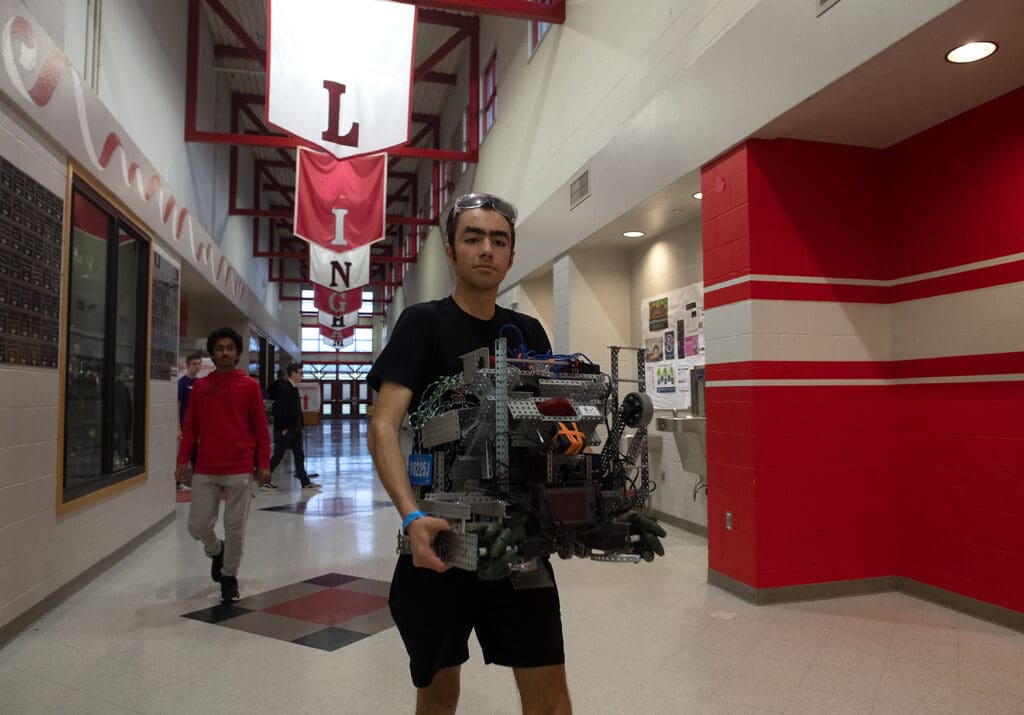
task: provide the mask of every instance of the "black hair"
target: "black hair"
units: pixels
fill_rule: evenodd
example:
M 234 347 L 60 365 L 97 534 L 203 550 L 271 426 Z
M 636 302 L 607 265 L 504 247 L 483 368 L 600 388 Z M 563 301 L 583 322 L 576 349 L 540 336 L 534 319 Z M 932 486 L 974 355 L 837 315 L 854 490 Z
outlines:
M 210 333 L 207 340 L 207 351 L 212 358 L 215 344 L 219 339 L 226 338 L 230 338 L 236 346 L 236 350 L 240 355 L 242 351 L 242 339 L 240 335 L 230 327 L 226 326 L 215 330 Z
M 289 376 L 294 373 L 302 371 L 302 367 L 301 363 L 289 363 L 285 370 L 286 376 Z
M 204 355 L 197 353 L 193 353 L 188 355 L 186 359 L 186 365 L 190 363 L 194 360 L 202 360 Z

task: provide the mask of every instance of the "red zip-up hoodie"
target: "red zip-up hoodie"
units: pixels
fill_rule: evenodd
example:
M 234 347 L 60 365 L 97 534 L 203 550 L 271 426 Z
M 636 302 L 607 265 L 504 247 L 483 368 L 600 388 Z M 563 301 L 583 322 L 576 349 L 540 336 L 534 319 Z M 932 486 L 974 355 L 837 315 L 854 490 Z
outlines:
M 252 473 L 255 464 L 261 469 L 269 469 L 270 455 L 270 439 L 262 395 L 258 383 L 240 369 L 227 373 L 214 372 L 196 381 L 187 405 L 177 461 L 178 465 L 188 464 L 193 445 L 198 442 L 197 460 L 194 470 L 197 474 L 218 475 Z

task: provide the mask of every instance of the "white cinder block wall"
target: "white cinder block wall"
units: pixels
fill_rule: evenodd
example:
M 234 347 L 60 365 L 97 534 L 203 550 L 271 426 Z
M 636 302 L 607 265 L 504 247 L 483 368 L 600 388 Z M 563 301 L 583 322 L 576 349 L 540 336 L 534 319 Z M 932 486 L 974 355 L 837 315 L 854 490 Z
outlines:
M 57 370 L 29 369 L 0 367 L 0 570 L 0 627 L 4 626 L 51 593 L 174 511 L 173 471 L 176 454 L 177 387 L 173 381 L 151 382 L 148 441 L 148 480 L 97 503 L 58 517 L 55 508 L 58 456 L 57 447 L 60 413 L 58 406 L 59 378 Z
M 703 268 L 702 257 L 701 227 L 698 219 L 658 237 L 648 239 L 629 253 L 629 310 L 632 319 L 630 337 L 632 345 L 640 345 L 642 326 L 639 320 L 640 300 L 701 281 Z M 650 501 L 653 509 L 700 526 L 707 526 L 707 499 L 703 491 L 694 497 L 693 491 L 698 479 L 696 475 L 683 471 L 672 433 L 659 433 L 652 422 L 648 432 L 656 439 L 660 437 L 661 450 L 652 449 L 651 476 L 657 486 Z M 709 361 L 711 349 L 710 341 L 714 326 L 706 320 Z
M 174 512 L 173 469 L 176 445 L 176 387 L 174 381 L 151 383 L 149 393 L 147 479 L 140 484 L 62 516 L 56 515 L 60 373 L 54 370 L 0 367 L 0 629 L 74 578 Z M 265 289 L 265 262 L 251 259 L 251 238 L 238 219 L 212 219 L 223 214 L 227 196 L 211 193 L 210 186 L 226 186 L 226 151 L 202 145 L 186 145 L 183 140 L 186 4 L 139 0 L 117 0 L 104 8 L 99 95 L 127 133 L 208 232 L 269 309 L 278 305 Z M 59 145 L 63 138 L 46 136 L 4 97 L 0 97 L 0 155 L 66 201 L 67 151 Z M 75 66 L 81 68 L 84 27 L 81 8 L 60 3 L 23 2 L 24 14 L 38 19 L 59 45 L 64 41 Z M 208 125 L 218 106 L 209 82 L 201 80 L 200 120 Z M 218 324 L 232 323 L 239 312 L 225 301 Z M 265 328 L 280 334 L 272 313 Z M 204 52 L 210 52 L 209 38 L 204 39 Z M 250 324 L 245 320 L 237 322 L 243 330 Z
M 538 319 L 551 340 L 553 328 L 554 307 L 553 302 L 553 274 L 549 271 L 535 278 L 524 280 L 518 284 L 518 290 L 519 301 L 517 309 Z
M 528 57 L 528 23 L 488 17 L 481 22 L 481 64 L 485 64 L 497 47 L 498 121 L 482 147 L 475 186 L 517 198 L 522 215 L 527 215 L 555 192 L 569 173 L 583 166 L 595 150 L 605 145 L 650 99 L 664 90 L 682 69 L 692 64 L 724 31 L 756 4 L 758 0 L 659 0 L 640 2 L 601 0 L 584 2 L 569 0 L 565 25 L 553 27 L 532 58 Z
M 552 271 L 553 289 L 554 332 L 551 338 L 554 351 L 561 354 L 584 353 L 594 362 L 607 366 L 609 345 L 626 345 L 630 336 L 629 289 L 629 263 L 625 250 L 593 249 L 580 248 L 556 260 Z
M 150 383 L 148 480 L 95 504 L 59 517 L 56 513 L 60 376 L 58 370 L 16 367 L 0 363 L 0 628 L 7 624 L 60 587 L 174 511 L 173 469 L 176 445 L 176 386 L 173 381 Z M 60 197 L 65 197 L 66 162 L 51 142 L 19 123 L 7 104 L 0 104 L 0 155 Z

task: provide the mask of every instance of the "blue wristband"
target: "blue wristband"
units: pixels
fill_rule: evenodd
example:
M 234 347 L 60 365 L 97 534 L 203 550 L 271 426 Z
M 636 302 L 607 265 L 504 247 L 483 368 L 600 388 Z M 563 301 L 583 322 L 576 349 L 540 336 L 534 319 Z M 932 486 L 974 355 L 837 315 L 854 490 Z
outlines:
M 428 516 L 421 510 L 416 510 L 409 513 L 403 520 L 401 530 L 403 534 L 407 532 L 407 527 L 414 521 L 422 517 Z

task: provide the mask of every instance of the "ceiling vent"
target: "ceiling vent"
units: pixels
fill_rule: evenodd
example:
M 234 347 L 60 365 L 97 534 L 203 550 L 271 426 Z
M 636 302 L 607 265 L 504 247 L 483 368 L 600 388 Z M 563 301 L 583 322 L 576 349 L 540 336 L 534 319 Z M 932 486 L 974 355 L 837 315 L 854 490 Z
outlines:
M 570 210 L 575 208 L 586 199 L 590 196 L 589 183 L 589 170 L 586 170 L 570 183 Z
M 814 0 L 817 7 L 817 15 L 820 16 L 828 10 L 837 4 L 841 0 Z

